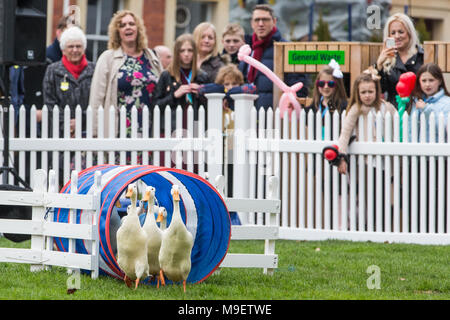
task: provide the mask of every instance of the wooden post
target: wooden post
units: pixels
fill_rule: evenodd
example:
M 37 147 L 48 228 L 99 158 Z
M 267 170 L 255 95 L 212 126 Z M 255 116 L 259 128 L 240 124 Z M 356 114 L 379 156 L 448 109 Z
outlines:
M 284 80 L 284 62 L 286 58 L 287 60 L 289 56 L 285 57 L 285 51 L 289 51 L 285 48 L 286 43 L 284 42 L 275 42 L 274 45 L 274 72 L 283 82 Z M 282 93 L 280 89 L 275 85 L 273 87 L 273 109 L 275 110 L 278 106 L 278 102 L 280 98 Z

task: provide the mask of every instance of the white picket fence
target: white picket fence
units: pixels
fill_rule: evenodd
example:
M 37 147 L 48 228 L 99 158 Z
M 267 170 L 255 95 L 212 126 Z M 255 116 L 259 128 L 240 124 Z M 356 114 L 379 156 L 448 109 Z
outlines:
M 278 177 L 273 176 L 268 179 L 268 199 L 246 199 L 228 198 L 224 196 L 226 185 L 225 176 L 217 176 L 215 186 L 222 195 L 229 211 L 242 211 L 247 212 L 257 209 L 267 213 L 267 223 L 264 225 L 236 225 L 232 226 L 231 235 L 231 240 L 264 240 L 264 253 L 260 254 L 236 254 L 228 253 L 222 262 L 220 267 L 249 268 L 263 268 L 265 274 L 271 275 L 278 266 L 278 256 L 275 252 L 275 246 L 276 242 L 279 238 L 279 227 L 277 224 L 277 219 L 280 212 L 280 208 L 281 202 L 278 198 L 279 190 L 279 181 Z
M 97 215 L 100 209 L 100 196 L 101 190 L 100 186 L 101 174 L 96 172 L 93 193 L 88 195 L 77 195 L 78 175 L 75 170 L 72 175 L 72 186 L 70 194 L 58 194 L 55 171 L 50 171 L 47 182 L 47 172 L 40 169 L 34 173 L 34 192 L 0 191 L 0 204 L 10 206 L 32 206 L 32 220 L 16 220 L 0 219 L 0 233 L 27 234 L 31 235 L 31 249 L 0 248 L 0 262 L 31 264 L 32 272 L 41 271 L 51 266 L 67 267 L 70 271 L 82 269 L 91 271 L 92 278 L 97 278 L 99 274 L 99 243 L 97 219 Z M 69 223 L 53 223 L 53 208 L 69 209 Z M 61 237 L 69 239 L 68 253 L 54 250 L 53 237 Z M 86 240 L 91 243 L 90 254 L 80 254 L 75 252 L 75 243 L 76 239 Z M 75 224 L 76 210 L 82 210 L 87 216 L 91 215 L 91 224 Z
M 369 113 L 366 127 L 363 117 L 359 118 L 359 141 L 352 143 L 348 150 L 350 157 L 350 176 L 339 175 L 336 168 L 323 159 L 322 152 L 324 147 L 336 143 L 344 116 L 326 113 L 323 127 L 320 113 L 306 113 L 303 109 L 298 118 L 294 115 L 291 122 L 286 115 L 282 120 L 278 110 L 247 108 L 243 110 L 236 105 L 236 119 L 241 119 L 242 125 L 236 127 L 247 133 L 245 145 L 247 152 L 246 164 L 238 171 L 235 164 L 234 178 L 238 178 L 245 196 L 252 198 L 264 198 L 266 176 L 280 176 L 282 209 L 279 222 L 280 238 L 294 240 L 315 240 L 334 239 L 381 242 L 385 241 L 430 244 L 450 244 L 450 145 L 447 139 L 449 128 L 445 128 L 443 114 L 430 116 L 430 143 L 426 142 L 426 120 L 424 114 L 419 120 L 414 113 L 411 119 L 411 142 L 407 142 L 409 135 L 409 115 L 405 113 L 403 117 L 403 142 L 400 142 L 400 120 L 397 112 L 394 116 Z M 266 220 L 262 213 L 255 212 L 241 215 L 246 223 L 262 225 Z M 439 140 L 435 142 L 436 120 L 438 125 Z M 376 139 L 373 140 L 372 130 L 376 130 Z M 252 96 L 243 99 L 252 101 Z
M 222 125 L 222 94 L 208 95 L 208 108 L 200 108 L 198 120 L 194 121 L 193 109 L 187 110 L 187 130 L 177 130 L 171 136 L 170 109 L 164 109 L 166 120 L 164 138 L 160 138 L 160 108 L 143 110 L 142 136 L 138 135 L 137 110 L 132 110 L 131 138 L 126 138 L 124 109 L 121 110 L 121 131 L 111 130 L 108 137 L 103 136 L 101 110 L 98 124 L 100 136 L 92 139 L 92 110 L 88 109 L 86 139 L 81 136 L 81 109 L 77 110 L 77 128 L 72 138 L 66 127 L 64 138 L 57 139 L 38 134 L 35 108 L 31 112 L 31 136 L 25 137 L 25 111 L 21 109 L 19 127 L 10 143 L 11 155 L 17 153 L 19 173 L 23 178 L 28 170 L 25 159 L 29 155 L 31 172 L 39 166 L 44 168 L 48 165 L 58 173 L 60 169 L 59 157 L 63 157 L 62 172 L 65 181 L 69 179 L 71 160 L 76 171 L 95 164 L 107 163 L 164 165 L 187 169 L 207 178 L 225 174 L 226 163 L 233 163 L 233 198 L 241 198 L 268 199 L 269 176 L 277 176 L 280 180 L 281 214 L 276 218 L 280 239 L 313 240 L 332 239 L 386 241 L 431 244 L 448 244 L 450 225 L 450 145 L 445 136 L 449 135 L 442 115 L 430 118 L 430 143 L 425 142 L 426 118 L 417 119 L 412 115 L 412 142 L 400 141 L 400 121 L 397 114 L 393 117 L 370 114 L 367 129 L 361 117 L 359 124 L 359 136 L 368 138 L 353 143 L 349 148 L 350 162 L 350 176 L 342 176 L 321 157 L 323 148 L 337 141 L 343 116 L 325 114 L 324 140 L 322 140 L 322 116 L 303 112 L 291 122 L 287 117 L 281 118 L 278 109 L 256 110 L 253 105 L 256 95 L 235 95 L 234 134 L 226 143 L 234 143 L 232 156 L 225 152 Z M 238 211 L 242 224 L 267 225 L 271 219 L 264 209 Z M 409 137 L 409 119 L 407 113 L 403 117 L 403 137 Z M 182 129 L 183 110 L 177 108 L 177 129 Z M 372 123 L 375 116 L 376 140 L 372 141 Z M 434 141 L 436 120 L 438 124 L 439 142 Z M 43 121 L 40 128 L 45 132 L 49 122 Z M 148 134 L 151 122 L 153 135 Z M 48 114 L 44 107 L 44 120 Z M 114 112 L 110 112 L 110 118 L 114 119 Z

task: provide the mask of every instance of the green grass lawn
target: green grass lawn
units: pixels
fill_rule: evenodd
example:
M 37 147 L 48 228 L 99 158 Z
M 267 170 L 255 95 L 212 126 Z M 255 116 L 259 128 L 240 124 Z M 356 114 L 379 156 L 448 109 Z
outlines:
M 68 296 L 66 284 L 68 277 L 65 268 L 53 268 L 49 271 L 34 273 L 29 272 L 29 265 L 0 263 L 0 299 L 40 300 L 55 299 L 107 300 L 114 299 L 152 299 L 171 300 L 175 299 L 214 300 L 242 299 L 246 300 L 281 299 L 285 300 L 306 299 L 450 299 L 450 246 L 431 246 L 396 244 L 362 243 L 342 241 L 304 242 L 294 241 L 277 241 L 276 251 L 279 256 L 279 267 L 272 276 L 263 275 L 261 269 L 238 269 L 224 268 L 200 284 L 188 284 L 186 294 L 180 285 L 170 285 L 157 290 L 155 286 L 140 285 L 136 291 L 128 289 L 122 281 L 103 276 L 93 281 L 89 276 L 81 275 L 81 289 Z M 229 252 L 234 253 L 263 253 L 263 241 L 232 241 Z M 380 273 L 380 289 L 368 289 L 367 280 L 372 275 L 367 273 L 368 266 L 378 265 Z M 29 241 L 18 245 L 1 238 L 0 247 L 29 247 Z

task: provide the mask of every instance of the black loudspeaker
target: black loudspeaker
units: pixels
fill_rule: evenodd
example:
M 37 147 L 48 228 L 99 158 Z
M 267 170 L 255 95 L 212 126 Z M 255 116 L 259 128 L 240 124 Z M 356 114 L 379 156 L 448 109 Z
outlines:
M 47 6 L 47 1 L 37 0 L 0 0 L 0 64 L 21 65 L 26 65 L 31 66 L 44 64 L 46 60 Z

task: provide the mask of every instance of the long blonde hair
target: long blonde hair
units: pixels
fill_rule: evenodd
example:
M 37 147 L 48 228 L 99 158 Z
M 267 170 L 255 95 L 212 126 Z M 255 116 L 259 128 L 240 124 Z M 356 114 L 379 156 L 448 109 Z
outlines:
M 139 52 L 147 48 L 148 48 L 148 42 L 144 25 L 143 20 L 131 11 L 127 10 L 122 10 L 115 13 L 110 22 L 108 29 L 109 42 L 108 43 L 108 49 L 118 50 L 121 46 L 121 40 L 119 30 L 121 21 L 125 16 L 129 15 L 133 17 L 135 21 L 137 28 L 138 35 L 137 36 L 137 43 L 136 50 Z
M 182 45 L 186 42 L 190 43 L 193 49 L 193 59 L 191 64 L 192 74 L 192 79 L 194 80 L 198 74 L 197 63 L 197 49 L 196 44 L 192 35 L 190 34 L 183 34 L 178 36 L 175 42 L 173 54 L 173 59 L 169 66 L 167 67 L 167 71 L 175 78 L 177 82 L 181 82 L 180 71 L 181 66 L 180 59 L 180 52 Z
M 385 41 L 389 36 L 389 29 L 392 22 L 397 21 L 401 23 L 405 28 L 410 38 L 408 49 L 408 59 L 417 53 L 417 47 L 421 44 L 416 30 L 412 21 L 406 14 L 400 13 L 396 13 L 388 18 L 383 31 L 383 40 Z M 383 64 L 383 68 L 386 73 L 390 73 L 391 68 L 395 65 L 396 61 L 396 56 L 387 59 Z
M 381 94 L 382 96 L 380 81 L 380 77 L 377 72 L 372 66 L 364 71 L 358 76 L 354 82 L 349 103 L 346 110 L 346 115 L 352 107 L 357 107 L 359 112 L 361 111 L 361 107 L 363 104 L 360 97 L 359 92 L 359 85 L 364 82 L 372 82 L 375 84 L 376 92 L 376 98 L 374 102 L 373 107 L 375 107 L 376 111 L 379 111 L 382 103 Z
M 205 61 L 209 59 L 211 56 L 215 56 L 218 55 L 217 36 L 216 29 L 214 25 L 208 22 L 203 22 L 196 26 L 196 27 L 193 32 L 193 36 L 196 44 L 198 48 L 201 41 L 202 35 L 206 30 L 210 29 L 212 30 L 214 34 L 215 42 L 212 52 L 206 56 Z

